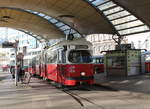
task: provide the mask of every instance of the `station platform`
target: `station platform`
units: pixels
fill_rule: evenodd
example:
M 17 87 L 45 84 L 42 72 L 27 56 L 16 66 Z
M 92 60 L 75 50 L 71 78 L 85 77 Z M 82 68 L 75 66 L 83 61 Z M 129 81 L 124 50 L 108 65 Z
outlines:
M 149 90 L 150 83 L 149 85 L 150 79 L 150 74 L 130 78 L 126 79 L 113 79 L 102 82 L 96 80 L 96 84 L 100 86 L 98 87 L 94 87 L 90 89 L 78 90 L 77 89 L 68 91 L 69 92 L 65 93 L 66 92 L 53 86 L 46 81 L 35 78 L 32 78 L 30 83 L 28 85 L 19 83 L 18 86 L 15 86 L 15 81 L 11 78 L 11 74 L 7 73 L 0 73 L 0 109 L 149 109 L 150 105 L 150 92 L 149 94 L 150 88 Z
M 0 71 L 0 79 L 1 77 L 0 84 L 0 109 L 70 109 L 71 106 L 72 108 L 73 109 L 80 109 L 80 105 L 73 100 L 72 101 L 72 97 L 71 97 L 60 90 L 51 85 L 44 81 L 34 78 L 32 78 L 30 84 L 23 84 L 19 83 L 18 86 L 15 86 L 15 81 L 12 79 L 10 74 L 6 72 L 7 73 L 1 73 Z
M 106 86 L 104 87 L 108 87 L 118 90 L 123 90 L 128 91 L 141 93 L 145 93 L 150 94 L 150 73 L 146 73 L 144 74 L 135 76 L 123 77 L 113 77 L 109 78 L 105 77 L 102 79 L 99 75 L 98 77 L 96 74 L 95 79 L 96 84 Z

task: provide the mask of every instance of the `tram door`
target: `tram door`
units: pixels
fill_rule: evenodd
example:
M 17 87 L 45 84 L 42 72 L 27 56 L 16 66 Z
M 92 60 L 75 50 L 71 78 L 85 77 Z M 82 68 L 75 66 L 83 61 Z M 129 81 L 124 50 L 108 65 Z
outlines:
M 58 51 L 58 64 L 65 64 L 66 62 L 66 51 L 62 49 L 61 49 L 59 50 Z
M 65 76 L 65 71 L 64 67 L 65 69 L 66 59 L 66 53 L 63 49 L 59 49 L 61 50 L 58 50 L 58 72 L 61 77 L 60 78 L 62 82 L 62 78 L 66 77 Z
M 45 77 L 46 78 L 47 77 L 46 68 L 46 57 L 45 53 L 42 54 L 41 67 L 41 76 Z
M 40 70 L 40 60 L 41 60 L 39 56 L 36 57 L 36 63 L 35 61 L 36 66 L 35 64 L 36 74 L 39 75 L 40 75 L 41 71 Z

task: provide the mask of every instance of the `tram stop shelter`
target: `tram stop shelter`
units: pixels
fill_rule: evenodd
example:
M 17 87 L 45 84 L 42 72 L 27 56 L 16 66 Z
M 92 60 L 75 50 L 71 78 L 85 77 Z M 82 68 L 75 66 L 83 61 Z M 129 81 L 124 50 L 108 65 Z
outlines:
M 107 75 L 109 77 L 125 77 L 129 76 L 138 75 L 141 73 L 141 60 L 140 56 L 141 54 L 141 50 L 139 49 L 128 49 L 124 50 L 115 50 L 107 51 L 105 58 L 105 63 Z

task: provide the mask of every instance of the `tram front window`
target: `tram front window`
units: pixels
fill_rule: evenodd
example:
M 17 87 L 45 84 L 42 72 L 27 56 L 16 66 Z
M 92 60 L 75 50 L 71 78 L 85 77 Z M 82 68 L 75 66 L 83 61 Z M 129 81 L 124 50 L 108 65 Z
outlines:
M 86 50 L 72 50 L 71 52 L 70 50 L 69 57 L 68 58 L 70 62 L 75 63 L 91 63 L 92 61 L 90 52 Z
M 147 54 L 145 57 L 145 61 L 150 61 L 150 54 Z

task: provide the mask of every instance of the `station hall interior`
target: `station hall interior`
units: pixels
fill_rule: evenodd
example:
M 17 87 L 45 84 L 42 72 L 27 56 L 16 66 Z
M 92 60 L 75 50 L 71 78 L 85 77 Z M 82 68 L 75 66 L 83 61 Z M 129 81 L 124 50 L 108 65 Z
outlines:
M 150 1 L 146 0 L 140 1 L 142 0 L 11 0 L 0 0 L 0 71 L 3 77 L 3 72 L 6 72 L 12 75 L 11 68 L 14 68 L 14 82 L 16 86 L 21 85 L 17 82 L 19 81 L 17 72 L 18 66 L 21 66 L 25 72 L 29 72 L 31 76 L 35 75 L 44 80 L 50 80 L 57 84 L 57 87 L 74 86 L 86 83 L 86 84 L 90 85 L 94 84 L 94 89 L 96 85 L 102 84 L 112 90 L 111 85 L 118 90 L 122 90 L 146 94 L 150 92 L 149 88 L 147 89 L 144 82 L 148 80 L 150 72 L 150 16 L 149 12 L 150 6 Z M 143 85 L 144 89 L 137 89 L 138 85 Z M 148 107 L 139 107 L 139 109 L 148 109 Z M 113 109 L 106 105 L 107 109 Z M 124 86 L 128 84 L 131 84 L 125 88 Z M 120 107 L 116 108 L 114 105 L 114 109 L 119 109 Z M 0 79 L 0 85 L 1 83 L 1 77 Z M 34 79 L 36 81 L 42 81 Z

